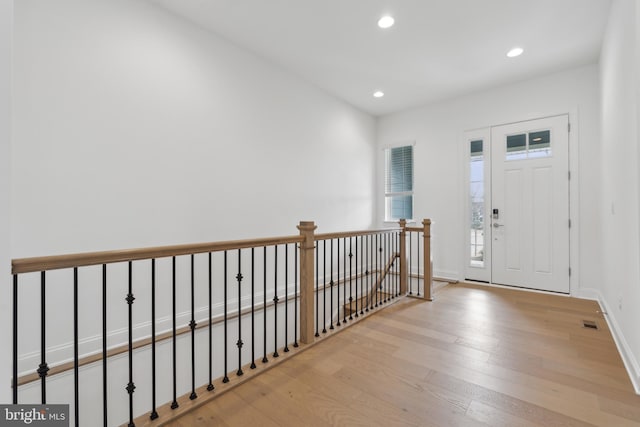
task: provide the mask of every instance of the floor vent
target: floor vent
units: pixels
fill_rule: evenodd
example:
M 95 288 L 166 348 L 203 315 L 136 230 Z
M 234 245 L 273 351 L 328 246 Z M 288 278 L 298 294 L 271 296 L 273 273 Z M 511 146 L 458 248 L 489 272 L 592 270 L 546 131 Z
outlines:
M 591 329 L 598 330 L 598 327 L 595 321 L 583 320 L 583 327 L 586 328 Z

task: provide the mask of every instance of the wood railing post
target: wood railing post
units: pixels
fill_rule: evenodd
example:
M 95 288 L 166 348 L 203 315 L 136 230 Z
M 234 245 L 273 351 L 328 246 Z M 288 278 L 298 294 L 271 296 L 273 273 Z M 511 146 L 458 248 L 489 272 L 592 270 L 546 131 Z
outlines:
M 399 223 L 400 229 L 400 246 L 399 250 L 400 266 L 400 295 L 406 295 L 407 291 L 408 277 L 407 273 L 408 269 L 406 253 L 406 219 L 400 219 Z
M 298 227 L 300 234 L 306 239 L 301 243 L 300 260 L 300 327 L 300 342 L 307 344 L 314 341 L 314 261 L 315 238 L 314 233 L 316 227 L 313 221 L 301 221 Z
M 429 301 L 433 301 L 432 292 L 432 282 L 433 276 L 432 272 L 431 255 L 431 236 L 430 232 L 431 228 L 431 219 L 423 219 L 424 252 L 424 270 L 423 274 L 424 280 L 424 298 Z

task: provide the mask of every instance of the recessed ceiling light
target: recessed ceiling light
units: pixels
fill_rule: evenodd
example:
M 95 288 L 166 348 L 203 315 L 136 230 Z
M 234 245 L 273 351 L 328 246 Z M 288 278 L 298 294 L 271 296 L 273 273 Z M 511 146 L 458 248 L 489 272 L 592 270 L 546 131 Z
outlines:
M 385 29 L 390 27 L 393 26 L 395 21 L 394 18 L 388 15 L 385 15 L 379 19 L 378 24 L 379 27 Z
M 524 51 L 521 47 L 515 47 L 511 49 L 507 54 L 508 57 L 513 58 L 521 55 Z
M 374 92 L 373 96 L 376 98 L 380 98 L 384 96 L 384 92 L 380 91 L 375 91 L 377 92 Z

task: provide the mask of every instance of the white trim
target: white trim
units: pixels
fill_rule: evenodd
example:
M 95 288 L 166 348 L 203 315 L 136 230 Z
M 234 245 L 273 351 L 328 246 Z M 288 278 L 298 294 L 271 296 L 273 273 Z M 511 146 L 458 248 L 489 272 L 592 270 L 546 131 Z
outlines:
M 571 297 L 569 294 L 538 289 L 534 289 L 530 288 L 515 286 L 505 285 L 494 283 L 478 281 L 464 279 L 459 281 L 459 283 L 473 285 L 478 285 L 503 289 L 519 291 L 536 293 L 552 295 L 563 297 Z
M 640 396 L 640 365 L 637 359 L 634 355 L 615 317 L 608 314 L 613 312 L 603 296 L 599 290 L 587 288 L 581 290 L 578 297 L 585 299 L 594 300 L 598 302 L 611 333 L 617 348 L 628 374 L 636 394 Z
M 569 109 L 568 113 L 570 130 L 569 135 L 569 170 L 571 177 L 569 184 L 569 217 L 571 221 L 571 227 L 569 231 L 569 248 L 570 252 L 569 257 L 569 263 L 571 270 L 571 275 L 569 279 L 570 289 L 570 295 L 575 296 L 580 292 L 580 223 L 580 189 L 579 185 L 580 181 L 579 142 L 579 116 L 577 107 Z
M 388 149 L 406 146 L 411 146 L 415 147 L 416 145 L 416 140 L 408 140 L 406 141 L 402 141 L 384 145 L 380 147 L 383 152 Z
M 454 282 L 458 282 L 459 272 L 454 271 L 442 270 L 433 270 L 433 274 L 432 272 L 433 277 L 436 277 L 442 279 L 446 279 L 447 281 Z

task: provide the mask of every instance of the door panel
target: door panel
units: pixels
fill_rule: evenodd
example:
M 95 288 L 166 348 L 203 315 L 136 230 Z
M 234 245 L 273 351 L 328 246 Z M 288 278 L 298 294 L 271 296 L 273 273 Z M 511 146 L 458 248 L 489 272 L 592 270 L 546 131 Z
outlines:
M 568 115 L 494 127 L 491 131 L 491 164 L 492 210 L 498 209 L 498 215 L 492 215 L 491 240 L 492 257 L 491 274 L 494 283 L 567 293 L 569 292 L 569 191 L 568 168 Z
M 552 192 L 553 184 L 553 175 L 551 167 L 542 167 L 533 169 L 533 204 L 532 208 L 533 220 L 533 267 L 535 273 L 544 274 L 551 274 L 553 270 L 552 266 L 553 254 L 553 208 L 552 204 L 553 198 Z
M 522 223 L 521 223 L 523 208 L 523 196 L 524 192 L 522 170 L 514 169 L 516 170 L 506 170 L 504 174 L 503 198 L 504 198 L 503 209 L 498 211 L 498 219 L 503 218 L 504 222 L 493 221 L 497 226 L 495 232 L 495 237 L 504 243 L 501 247 L 502 251 L 497 254 L 505 260 L 505 266 L 506 270 L 514 272 L 519 272 L 523 270 L 521 251 L 524 249 L 521 241 Z M 514 213 L 505 217 L 505 211 Z M 494 202 L 492 206 L 497 206 Z M 509 230 L 508 234 L 505 230 Z

